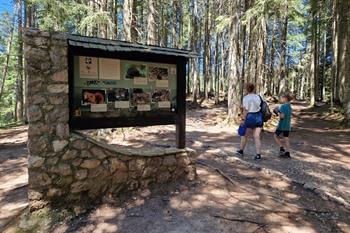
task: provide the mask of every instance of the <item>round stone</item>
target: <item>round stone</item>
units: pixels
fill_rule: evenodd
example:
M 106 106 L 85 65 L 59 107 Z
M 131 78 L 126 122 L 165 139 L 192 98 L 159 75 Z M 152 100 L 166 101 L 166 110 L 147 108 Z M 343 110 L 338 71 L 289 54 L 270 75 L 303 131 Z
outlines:
M 98 167 L 101 163 L 101 161 L 99 160 L 90 159 L 88 160 L 84 160 L 82 164 L 80 166 L 83 168 L 92 169 Z

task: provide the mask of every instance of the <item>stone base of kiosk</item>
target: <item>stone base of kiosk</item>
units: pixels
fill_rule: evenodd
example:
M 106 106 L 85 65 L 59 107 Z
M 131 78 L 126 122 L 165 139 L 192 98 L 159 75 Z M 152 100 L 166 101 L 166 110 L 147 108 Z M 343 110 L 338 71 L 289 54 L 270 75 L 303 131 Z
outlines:
M 77 205 L 87 206 L 99 202 L 104 196 L 108 195 L 117 196 L 123 194 L 132 193 L 166 183 L 178 180 L 195 180 L 196 172 L 194 161 L 195 154 L 193 150 L 187 149 L 168 148 L 142 149 L 121 149 L 95 141 L 78 134 L 72 133 L 68 143 L 62 150 L 44 157 L 40 157 L 33 155 L 29 155 L 29 191 L 30 209 L 35 210 L 51 204 L 59 206 L 73 206 Z M 56 150 L 64 146 L 56 144 Z

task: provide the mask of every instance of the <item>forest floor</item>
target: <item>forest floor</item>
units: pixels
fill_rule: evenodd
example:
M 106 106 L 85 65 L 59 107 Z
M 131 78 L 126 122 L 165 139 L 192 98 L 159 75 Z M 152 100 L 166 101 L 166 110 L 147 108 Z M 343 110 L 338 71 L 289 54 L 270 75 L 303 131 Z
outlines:
M 263 135 L 263 160 L 258 162 L 253 161 L 254 149 L 252 141 L 249 142 L 245 157 L 240 158 L 233 155 L 239 144 L 235 127 L 228 127 L 225 122 L 226 116 L 226 108 L 205 103 L 201 109 L 188 110 L 187 123 L 187 146 L 198 151 L 197 166 L 198 178 L 196 182 L 188 184 L 174 184 L 151 193 L 147 190 L 143 190 L 140 195 L 133 197 L 120 207 L 105 203 L 84 214 L 59 223 L 53 220 L 45 222 L 46 232 L 127 232 L 133 233 L 144 232 L 172 232 L 176 233 L 195 232 L 330 232 L 350 232 L 350 130 L 338 127 L 338 115 L 326 115 L 326 106 L 318 108 L 308 108 L 305 103 L 299 102 L 294 104 L 294 122 L 291 136 L 292 148 L 292 159 L 282 159 L 278 157 L 278 148 L 273 142 L 273 124 L 267 127 Z M 26 134 L 26 127 L 18 127 L 0 131 L 0 227 L 13 208 L 13 215 L 26 205 L 26 152 L 25 148 Z M 106 138 L 111 144 L 136 147 L 153 146 L 167 147 L 175 144 L 175 126 L 158 126 L 118 130 L 111 135 L 108 131 L 98 133 L 100 137 Z M 8 232 L 18 232 L 19 228 L 9 228 Z

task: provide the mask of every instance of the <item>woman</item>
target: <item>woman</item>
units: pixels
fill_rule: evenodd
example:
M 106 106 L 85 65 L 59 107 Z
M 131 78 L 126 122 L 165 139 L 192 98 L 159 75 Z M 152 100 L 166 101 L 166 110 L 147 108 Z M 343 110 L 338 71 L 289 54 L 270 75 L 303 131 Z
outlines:
M 246 86 L 246 90 L 248 94 L 243 98 L 243 115 L 241 120 L 241 124 L 244 124 L 247 129 L 244 136 L 241 137 L 240 150 L 237 151 L 237 155 L 243 156 L 244 154 L 243 152 L 246 146 L 248 137 L 248 133 L 252 132 L 255 143 L 256 153 L 255 160 L 261 160 L 261 144 L 260 135 L 262 130 L 263 122 L 261 110 L 261 106 L 262 100 L 260 96 L 255 93 L 255 85 L 249 82 Z

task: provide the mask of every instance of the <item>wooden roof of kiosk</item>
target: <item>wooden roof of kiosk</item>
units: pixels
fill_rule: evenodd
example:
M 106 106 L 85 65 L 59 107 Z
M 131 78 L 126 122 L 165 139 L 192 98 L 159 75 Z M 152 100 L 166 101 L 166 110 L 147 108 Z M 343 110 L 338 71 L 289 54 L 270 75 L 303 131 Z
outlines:
M 72 34 L 68 36 L 68 44 L 71 46 L 84 48 L 89 49 L 95 49 L 102 50 L 110 52 L 137 52 L 155 54 L 172 56 L 190 58 L 194 58 L 198 55 L 188 50 L 162 47 L 159 46 L 147 45 L 116 40 L 112 40 L 100 38 L 81 36 Z

